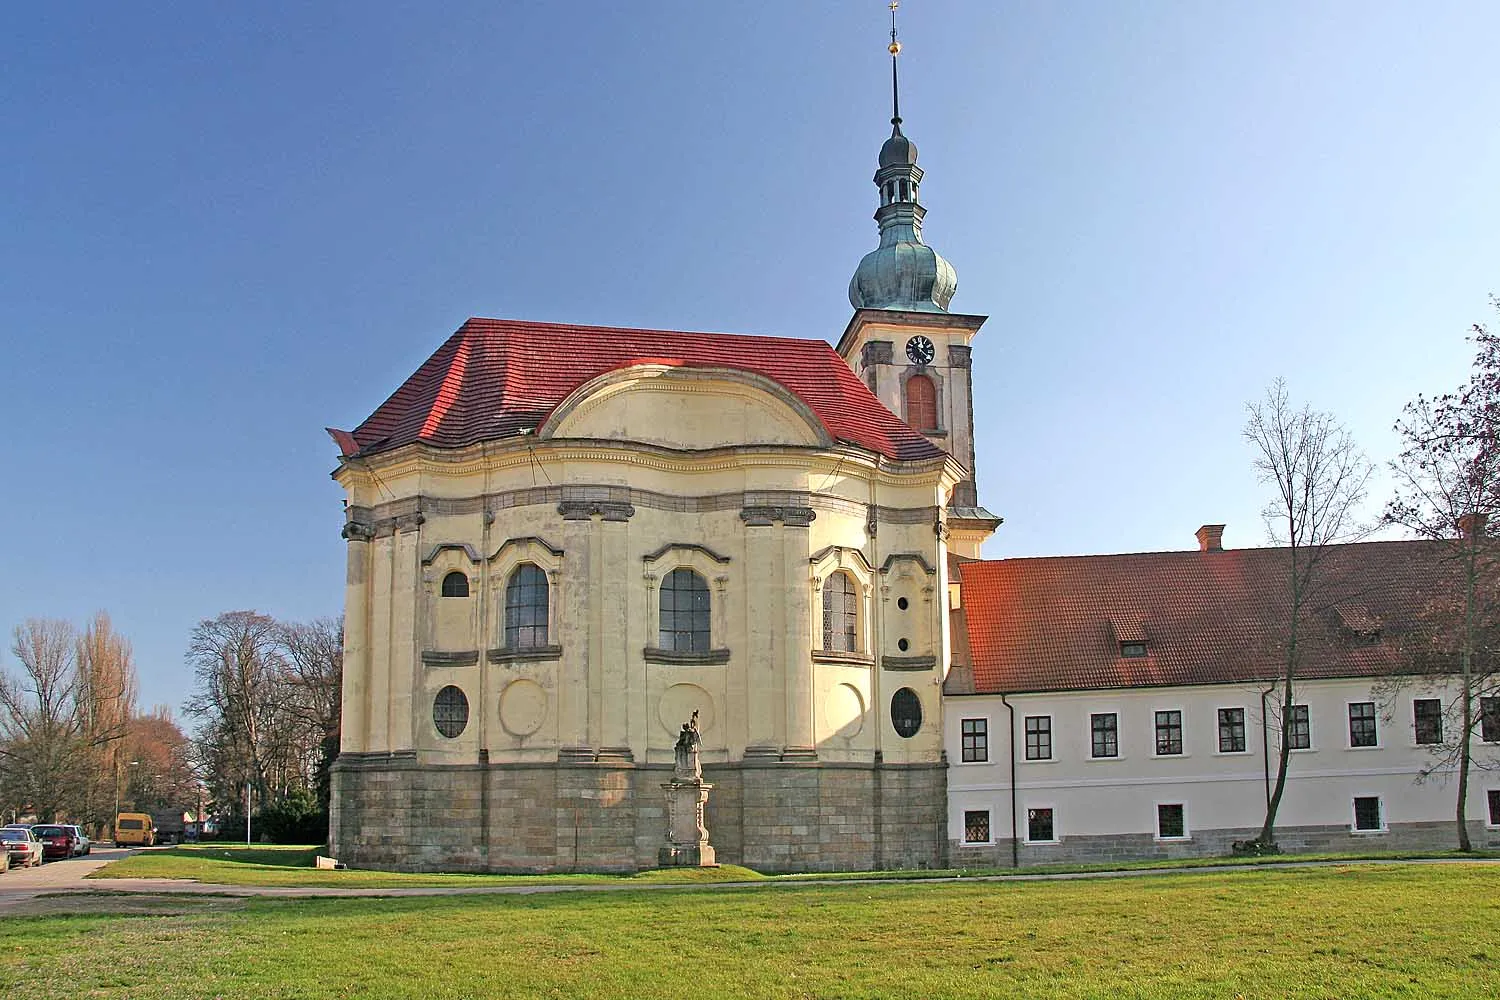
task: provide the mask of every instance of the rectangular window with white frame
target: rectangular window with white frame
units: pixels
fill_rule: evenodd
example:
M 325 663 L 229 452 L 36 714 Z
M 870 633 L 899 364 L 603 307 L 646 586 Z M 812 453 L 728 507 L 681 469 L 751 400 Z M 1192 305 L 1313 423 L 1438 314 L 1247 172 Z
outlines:
M 1025 759 L 1029 761 L 1046 761 L 1052 759 L 1052 736 L 1050 716 L 1029 716 L 1024 719 L 1025 729 Z
M 987 728 L 987 718 L 967 718 L 961 720 L 961 761 L 967 763 L 988 762 Z
M 1027 842 L 1032 843 L 1053 843 L 1057 842 L 1054 812 L 1053 807 L 1034 807 L 1027 810 Z
M 1349 747 L 1354 748 L 1372 748 L 1378 746 L 1378 735 L 1376 705 L 1372 702 L 1353 702 L 1348 704 L 1349 728 Z
M 1218 713 L 1218 731 L 1219 753 L 1242 753 L 1247 751 L 1246 714 L 1244 707 L 1235 708 L 1219 708 Z
M 1500 828 L 1500 789 L 1489 789 L 1487 793 L 1488 813 L 1488 826 L 1495 828 Z
M 1353 812 L 1354 816 L 1353 831 L 1359 833 L 1376 833 L 1385 831 L 1382 803 L 1378 795 L 1353 798 Z
M 1480 710 L 1480 728 L 1482 741 L 1488 743 L 1500 743 L 1500 696 L 1495 697 L 1483 697 L 1479 698 Z
M 1180 803 L 1157 804 L 1157 839 L 1164 840 L 1184 840 L 1188 838 L 1185 816 L 1185 806 Z
M 1093 713 L 1090 718 L 1091 738 L 1091 756 L 1096 759 L 1118 758 L 1119 754 L 1118 729 L 1118 713 Z
M 964 810 L 964 842 L 971 845 L 988 844 L 992 842 L 989 810 Z
M 1419 745 L 1434 745 L 1442 743 L 1442 704 L 1439 698 L 1425 698 L 1413 700 L 1414 741 Z
M 1293 750 L 1308 750 L 1312 747 L 1309 705 L 1291 705 L 1291 713 L 1286 722 L 1285 733 L 1289 748 Z
M 1155 752 L 1157 756 L 1182 755 L 1184 751 L 1183 736 L 1183 712 L 1179 710 L 1165 710 L 1154 712 L 1155 728 Z

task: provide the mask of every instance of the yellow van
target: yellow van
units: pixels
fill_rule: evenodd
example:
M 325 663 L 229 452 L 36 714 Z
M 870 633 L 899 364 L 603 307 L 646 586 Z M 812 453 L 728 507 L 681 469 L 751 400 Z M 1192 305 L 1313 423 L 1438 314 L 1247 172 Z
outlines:
M 121 812 L 118 816 L 115 824 L 114 841 L 115 845 L 136 845 L 149 847 L 155 844 L 155 829 L 150 814 Z

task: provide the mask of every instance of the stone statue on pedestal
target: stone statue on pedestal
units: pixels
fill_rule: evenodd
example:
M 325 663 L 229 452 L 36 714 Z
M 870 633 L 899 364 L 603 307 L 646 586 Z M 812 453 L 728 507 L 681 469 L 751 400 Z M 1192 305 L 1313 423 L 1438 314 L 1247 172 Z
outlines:
M 704 817 L 705 808 L 712 785 L 703 781 L 700 758 L 701 738 L 698 725 L 698 712 L 694 711 L 690 720 L 682 726 L 675 748 L 675 762 L 672 780 L 662 786 L 667 795 L 668 815 L 667 843 L 659 850 L 659 863 L 662 867 L 677 866 L 716 867 L 715 852 L 709 842 Z

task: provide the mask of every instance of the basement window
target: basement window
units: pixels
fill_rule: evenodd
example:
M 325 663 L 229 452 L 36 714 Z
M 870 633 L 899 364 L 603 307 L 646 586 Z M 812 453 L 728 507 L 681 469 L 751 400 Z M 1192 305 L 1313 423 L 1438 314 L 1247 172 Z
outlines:
M 1380 797 L 1375 796 L 1354 798 L 1354 831 L 1359 832 L 1380 832 L 1384 829 Z
M 1120 656 L 1127 658 L 1141 658 L 1147 656 L 1147 647 L 1145 642 L 1122 642 L 1120 645 Z

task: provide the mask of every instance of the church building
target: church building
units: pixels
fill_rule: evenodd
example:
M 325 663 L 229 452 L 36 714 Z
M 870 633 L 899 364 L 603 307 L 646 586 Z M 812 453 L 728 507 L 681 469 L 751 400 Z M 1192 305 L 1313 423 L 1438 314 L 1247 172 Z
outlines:
M 354 431 L 332 430 L 348 504 L 342 749 L 333 769 L 331 851 L 352 867 L 461 871 L 634 870 L 655 865 L 668 822 L 664 792 L 681 726 L 697 713 L 710 835 L 719 859 L 767 872 L 906 868 L 1216 851 L 1255 822 L 1264 746 L 1263 659 L 1247 655 L 1246 601 L 1272 556 L 1224 552 L 1216 534 L 1199 552 L 1061 560 L 980 560 L 980 548 L 1001 523 L 980 501 L 973 420 L 975 345 L 986 317 L 950 311 L 956 271 L 922 239 L 921 169 L 897 106 L 874 176 L 879 245 L 860 261 L 848 288 L 853 314 L 836 341 L 470 319 Z M 1368 745 L 1352 727 L 1349 761 L 1317 763 L 1323 783 L 1290 796 L 1287 812 L 1313 845 L 1323 833 L 1391 831 L 1410 819 L 1415 838 L 1440 835 L 1441 796 L 1407 792 L 1419 763 L 1397 725 Z M 1361 648 L 1319 673 L 1310 751 L 1336 749 L 1343 721 L 1364 720 L 1371 695 L 1370 621 L 1400 618 L 1414 598 L 1399 587 L 1328 629 Z M 1476 832 L 1500 831 L 1500 790 L 1479 789 Z M 1401 543 L 1356 551 L 1380 572 L 1410 564 Z

